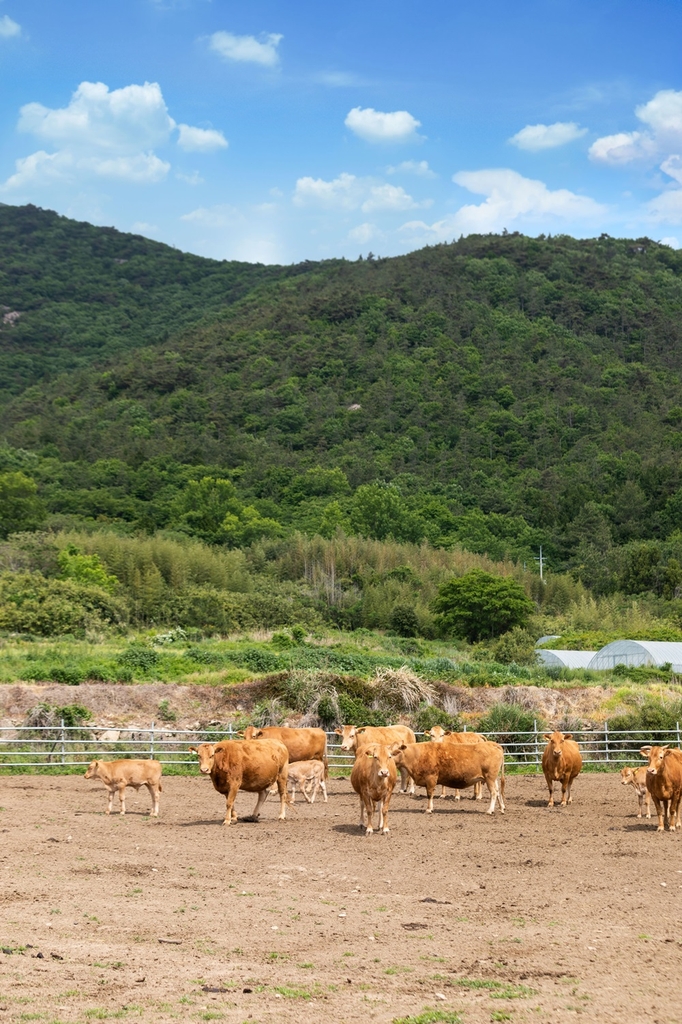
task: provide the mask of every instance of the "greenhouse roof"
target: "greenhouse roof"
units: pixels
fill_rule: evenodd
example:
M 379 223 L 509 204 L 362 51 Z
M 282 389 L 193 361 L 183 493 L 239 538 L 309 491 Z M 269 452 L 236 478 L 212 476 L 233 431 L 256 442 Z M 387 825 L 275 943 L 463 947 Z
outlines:
M 592 651 L 558 650 L 544 649 L 537 652 L 540 659 L 540 663 L 548 667 L 587 668 L 590 662 L 597 652 Z
M 671 642 L 623 639 L 610 643 L 597 652 L 592 659 L 588 667 L 597 670 L 611 669 L 617 665 L 624 665 L 633 667 L 642 666 L 655 666 L 660 667 L 669 663 L 675 672 L 682 672 L 682 642 Z

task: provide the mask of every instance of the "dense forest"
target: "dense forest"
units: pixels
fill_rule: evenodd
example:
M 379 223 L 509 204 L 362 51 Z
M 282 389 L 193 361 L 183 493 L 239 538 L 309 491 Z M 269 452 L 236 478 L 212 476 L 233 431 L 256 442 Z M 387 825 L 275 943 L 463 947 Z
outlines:
M 298 536 L 353 536 L 476 553 L 532 568 L 541 544 L 549 567 L 601 594 L 649 594 L 674 609 L 682 579 L 682 343 L 682 254 L 649 240 L 530 238 L 517 234 L 473 236 L 398 257 L 267 267 L 202 259 L 137 236 L 72 221 L 33 207 L 0 206 L 0 439 L 0 533 L 112 530 L 121 535 L 186 537 L 225 549 L 245 549 Z

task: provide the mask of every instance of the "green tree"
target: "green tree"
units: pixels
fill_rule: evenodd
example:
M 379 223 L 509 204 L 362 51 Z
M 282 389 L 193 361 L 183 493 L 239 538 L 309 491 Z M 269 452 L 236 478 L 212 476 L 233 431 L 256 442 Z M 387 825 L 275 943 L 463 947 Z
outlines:
M 71 579 L 86 585 L 100 587 L 110 593 L 116 589 L 118 582 L 116 577 L 108 573 L 97 554 L 87 555 L 80 552 L 78 548 L 71 544 L 60 552 L 57 559 L 59 568 L 59 578 L 64 579 Z
M 45 506 L 38 496 L 36 482 L 20 471 L 0 473 L 0 537 L 5 538 L 11 533 L 34 530 L 43 522 L 47 514 Z
M 521 585 L 510 577 L 498 576 L 475 568 L 463 576 L 454 578 L 441 585 L 433 604 L 441 625 L 447 633 L 463 637 L 472 642 L 500 635 L 516 627 L 524 627 L 535 607 Z
M 384 540 L 390 537 L 396 540 L 417 541 L 423 536 L 423 525 L 415 515 L 410 511 L 396 487 L 377 484 L 368 484 L 359 486 L 353 497 L 350 514 L 350 519 L 353 530 L 361 535 L 380 540 Z

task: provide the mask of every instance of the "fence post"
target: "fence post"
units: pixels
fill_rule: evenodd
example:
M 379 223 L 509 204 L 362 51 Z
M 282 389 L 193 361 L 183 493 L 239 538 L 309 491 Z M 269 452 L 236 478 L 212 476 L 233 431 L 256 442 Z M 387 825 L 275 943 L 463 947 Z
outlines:
M 676 724 L 677 736 L 677 742 L 678 748 L 682 746 L 680 735 L 680 725 L 679 720 Z
M 154 757 L 154 733 L 155 723 L 153 720 L 151 724 L 150 735 L 150 758 L 153 759 Z
M 65 730 L 64 719 L 62 716 L 61 721 L 61 764 L 64 765 L 65 763 Z
M 535 751 L 534 749 L 535 758 L 535 762 L 538 763 L 540 758 L 540 755 L 538 737 L 537 721 L 538 720 L 534 719 L 534 743 Z
M 608 721 L 606 720 L 604 724 L 605 749 L 605 757 L 606 761 L 609 761 L 609 756 L 608 733 Z

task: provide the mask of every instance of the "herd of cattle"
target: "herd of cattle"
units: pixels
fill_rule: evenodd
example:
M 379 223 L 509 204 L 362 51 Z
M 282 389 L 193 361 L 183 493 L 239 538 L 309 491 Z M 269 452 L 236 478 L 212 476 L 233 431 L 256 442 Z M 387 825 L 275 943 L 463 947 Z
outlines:
M 371 835 L 375 812 L 379 811 L 378 830 L 388 834 L 388 815 L 391 798 L 400 774 L 400 792 L 415 793 L 415 786 L 425 787 L 428 800 L 425 813 L 432 813 L 436 788 L 458 791 L 473 787 L 475 799 L 482 799 L 484 783 L 491 798 L 486 813 L 493 814 L 498 803 L 502 814 L 505 810 L 504 747 L 476 733 L 454 733 L 437 726 L 430 730 L 430 741 L 417 743 L 414 732 L 408 726 L 374 727 L 345 726 L 337 730 L 342 751 L 355 755 L 350 781 L 360 800 L 360 827 Z M 241 739 L 202 744 L 189 750 L 198 755 L 200 773 L 211 778 L 215 790 L 226 797 L 225 825 L 237 820 L 234 804 L 239 790 L 258 794 L 252 818 L 256 820 L 269 793 L 279 793 L 281 820 L 285 819 L 287 806 L 293 804 L 296 786 L 310 804 L 321 788 L 325 802 L 328 769 L 326 733 L 318 728 L 247 727 Z M 621 770 L 622 784 L 634 786 L 639 800 L 639 815 L 646 797 L 647 818 L 651 818 L 649 798 L 653 799 L 658 817 L 658 831 L 681 829 L 680 806 L 682 791 L 682 751 L 661 746 L 643 746 L 640 752 L 649 765 Z M 157 760 L 95 761 L 90 763 L 84 778 L 101 780 L 108 789 L 107 815 L 111 813 L 115 793 L 119 793 L 120 813 L 125 814 L 125 788 L 146 786 L 152 798 L 151 816 L 158 816 L 162 766 Z M 583 767 L 580 751 L 572 736 L 557 731 L 548 736 L 541 763 L 549 792 L 548 807 L 554 807 L 554 782 L 561 782 L 561 807 L 572 801 L 571 786 Z

